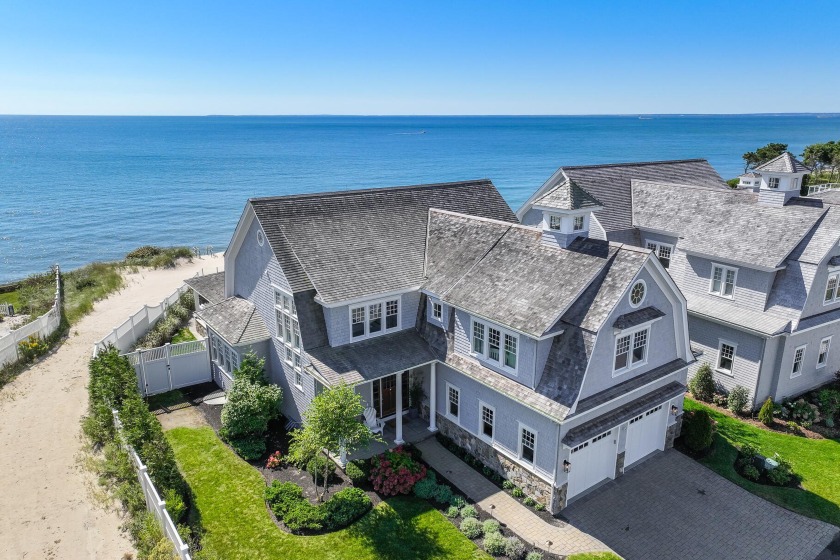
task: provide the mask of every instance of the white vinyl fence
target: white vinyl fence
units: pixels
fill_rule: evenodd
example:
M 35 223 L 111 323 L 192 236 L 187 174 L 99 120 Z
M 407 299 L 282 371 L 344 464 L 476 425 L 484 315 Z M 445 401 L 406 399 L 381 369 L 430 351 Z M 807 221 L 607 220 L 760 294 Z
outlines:
M 11 316 L 13 310 L 13 306 L 12 304 L 4 303 L 0 303 L 0 316 Z
M 142 396 L 148 396 L 206 382 L 213 381 L 207 338 L 173 345 L 169 344 L 152 349 L 140 350 L 126 354 L 137 375 L 138 388 Z
M 54 333 L 61 323 L 60 268 L 56 264 L 55 273 L 56 289 L 52 308 L 46 313 L 30 323 L 15 330 L 0 339 L 0 367 L 16 361 L 20 358 L 18 350 L 19 343 L 32 336 L 45 338 Z
M 122 425 L 116 410 L 112 410 L 112 412 L 120 441 L 129 454 L 132 464 L 137 473 L 138 479 L 143 490 L 148 511 L 154 514 L 161 526 L 166 536 L 172 543 L 177 554 L 181 560 L 191 560 L 188 545 L 183 542 L 165 506 L 165 501 L 161 499 L 159 494 L 149 476 L 147 472 L 147 468 L 143 463 L 133 448 L 125 442 L 122 433 Z
M 188 285 L 184 284 L 156 306 L 145 305 L 120 325 L 116 327 L 102 339 L 94 344 L 93 353 L 94 358 L 100 350 L 106 350 L 109 345 L 113 345 L 121 352 L 128 352 L 135 344 L 143 336 L 164 316 L 168 307 L 176 303 L 182 294 L 190 289 Z

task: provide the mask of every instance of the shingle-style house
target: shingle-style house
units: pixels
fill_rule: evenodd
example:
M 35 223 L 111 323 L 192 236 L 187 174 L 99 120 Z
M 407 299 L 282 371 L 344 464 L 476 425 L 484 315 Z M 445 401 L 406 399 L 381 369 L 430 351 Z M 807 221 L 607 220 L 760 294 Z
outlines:
M 809 170 L 788 152 L 756 168 L 752 178 L 759 183 L 735 190 L 722 188 L 723 183 L 710 167 L 699 176 L 686 169 L 684 161 L 586 167 L 588 176 L 597 178 L 586 183 L 587 191 L 602 200 L 604 192 L 621 192 L 612 198 L 622 219 L 616 228 L 592 233 L 612 239 L 616 236 L 656 253 L 688 301 L 690 341 L 697 360 L 689 375 L 705 362 L 711 365 L 717 383 L 727 391 L 738 385 L 748 388 L 756 408 L 769 396 L 776 401 L 795 396 L 831 380 L 840 367 L 840 355 L 832 349 L 832 337 L 840 331 L 840 208 L 834 207 L 838 193 L 829 191 L 812 197 L 800 197 L 802 179 Z M 577 168 L 562 168 L 559 176 L 544 185 L 518 213 L 525 223 L 533 223 L 533 211 L 556 185 L 576 180 Z M 644 177 L 632 171 L 640 167 L 658 168 Z
M 592 212 L 604 204 L 570 184 L 546 201 L 546 221 L 535 227 L 521 225 L 490 181 L 467 182 L 254 199 L 248 201 L 225 255 L 224 299 L 200 311 L 214 345 L 213 368 L 227 380 L 241 353 L 251 347 L 266 358 L 270 379 L 284 389 L 283 414 L 297 421 L 317 392 L 340 383 L 350 383 L 380 418 L 394 423 L 397 443 L 403 439 L 403 415 L 409 407 L 408 387 L 416 380 L 424 386 L 424 417 L 430 431 L 442 431 L 555 512 L 599 483 L 614 478 L 655 451 L 671 446 L 679 428 L 690 354 L 686 302 L 660 262 L 645 249 L 586 238 Z

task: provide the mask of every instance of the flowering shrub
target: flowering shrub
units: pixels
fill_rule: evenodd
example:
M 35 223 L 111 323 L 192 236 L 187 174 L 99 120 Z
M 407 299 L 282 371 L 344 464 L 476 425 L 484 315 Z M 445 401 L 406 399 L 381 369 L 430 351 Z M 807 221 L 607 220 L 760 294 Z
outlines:
M 282 464 L 282 458 L 281 453 L 279 450 L 271 454 L 268 459 L 266 463 L 266 468 L 270 469 L 274 469 L 279 468 Z
M 20 355 L 24 362 L 29 362 L 48 351 L 49 347 L 39 336 L 32 335 L 18 344 L 18 350 Z
M 374 490 L 386 496 L 392 496 L 400 494 L 408 494 L 416 483 L 426 477 L 426 467 L 416 462 L 409 453 L 400 446 L 375 457 L 371 461 L 372 467 L 370 477 Z

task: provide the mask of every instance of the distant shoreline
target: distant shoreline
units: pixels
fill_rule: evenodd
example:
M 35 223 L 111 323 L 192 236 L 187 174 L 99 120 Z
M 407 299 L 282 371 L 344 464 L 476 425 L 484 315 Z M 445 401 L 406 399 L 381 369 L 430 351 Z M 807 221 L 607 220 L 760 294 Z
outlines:
M 631 112 L 629 113 L 600 113 L 544 114 L 331 114 L 327 113 L 319 114 L 207 114 L 185 115 L 127 114 L 102 114 L 98 115 L 84 114 L 52 114 L 0 113 L 0 117 L 39 117 L 60 118 L 64 117 L 107 118 L 576 118 L 620 117 L 635 118 L 639 116 L 660 117 L 701 117 L 705 118 L 714 117 L 792 117 L 813 116 L 817 118 L 840 118 L 840 112 L 789 112 L 767 113 L 659 113 Z

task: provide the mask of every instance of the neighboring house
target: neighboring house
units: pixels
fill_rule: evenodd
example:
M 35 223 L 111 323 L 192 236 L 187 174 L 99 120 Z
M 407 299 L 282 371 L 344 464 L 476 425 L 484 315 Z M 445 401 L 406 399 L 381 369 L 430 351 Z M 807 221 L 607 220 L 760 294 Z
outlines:
M 832 339 L 840 330 L 840 208 L 834 207 L 840 193 L 828 191 L 806 199 L 798 196 L 804 175 L 810 171 L 788 152 L 756 168 L 749 180 L 759 182 L 751 189 L 725 190 L 688 176 L 631 177 L 620 184 L 600 184 L 595 193 L 614 188 L 626 189 L 630 195 L 618 200 L 623 214 L 630 212 L 634 234 L 621 233 L 624 238 L 657 254 L 688 301 L 690 339 L 697 360 L 690 373 L 705 362 L 711 365 L 717 383 L 727 391 L 738 385 L 748 388 L 756 409 L 768 396 L 777 401 L 795 396 L 832 380 L 840 367 L 840 353 L 832 349 Z M 518 215 L 527 215 L 530 207 L 525 206 Z
M 351 384 L 380 418 L 395 421 L 397 443 L 402 441 L 403 414 L 408 410 L 410 382 L 422 383 L 426 396 L 423 404 L 430 431 L 441 430 L 555 512 L 603 481 L 615 478 L 653 452 L 672 445 L 679 430 L 690 353 L 686 302 L 660 262 L 646 250 L 585 238 L 591 212 L 602 204 L 572 187 L 546 201 L 545 226 L 523 227 L 489 180 L 469 182 L 252 199 L 248 201 L 225 256 L 225 298 L 199 312 L 212 338 L 220 339 L 225 349 L 213 356 L 214 367 L 230 370 L 250 347 L 266 358 L 269 377 L 284 389 L 283 414 L 297 422 L 316 393 L 339 383 Z

